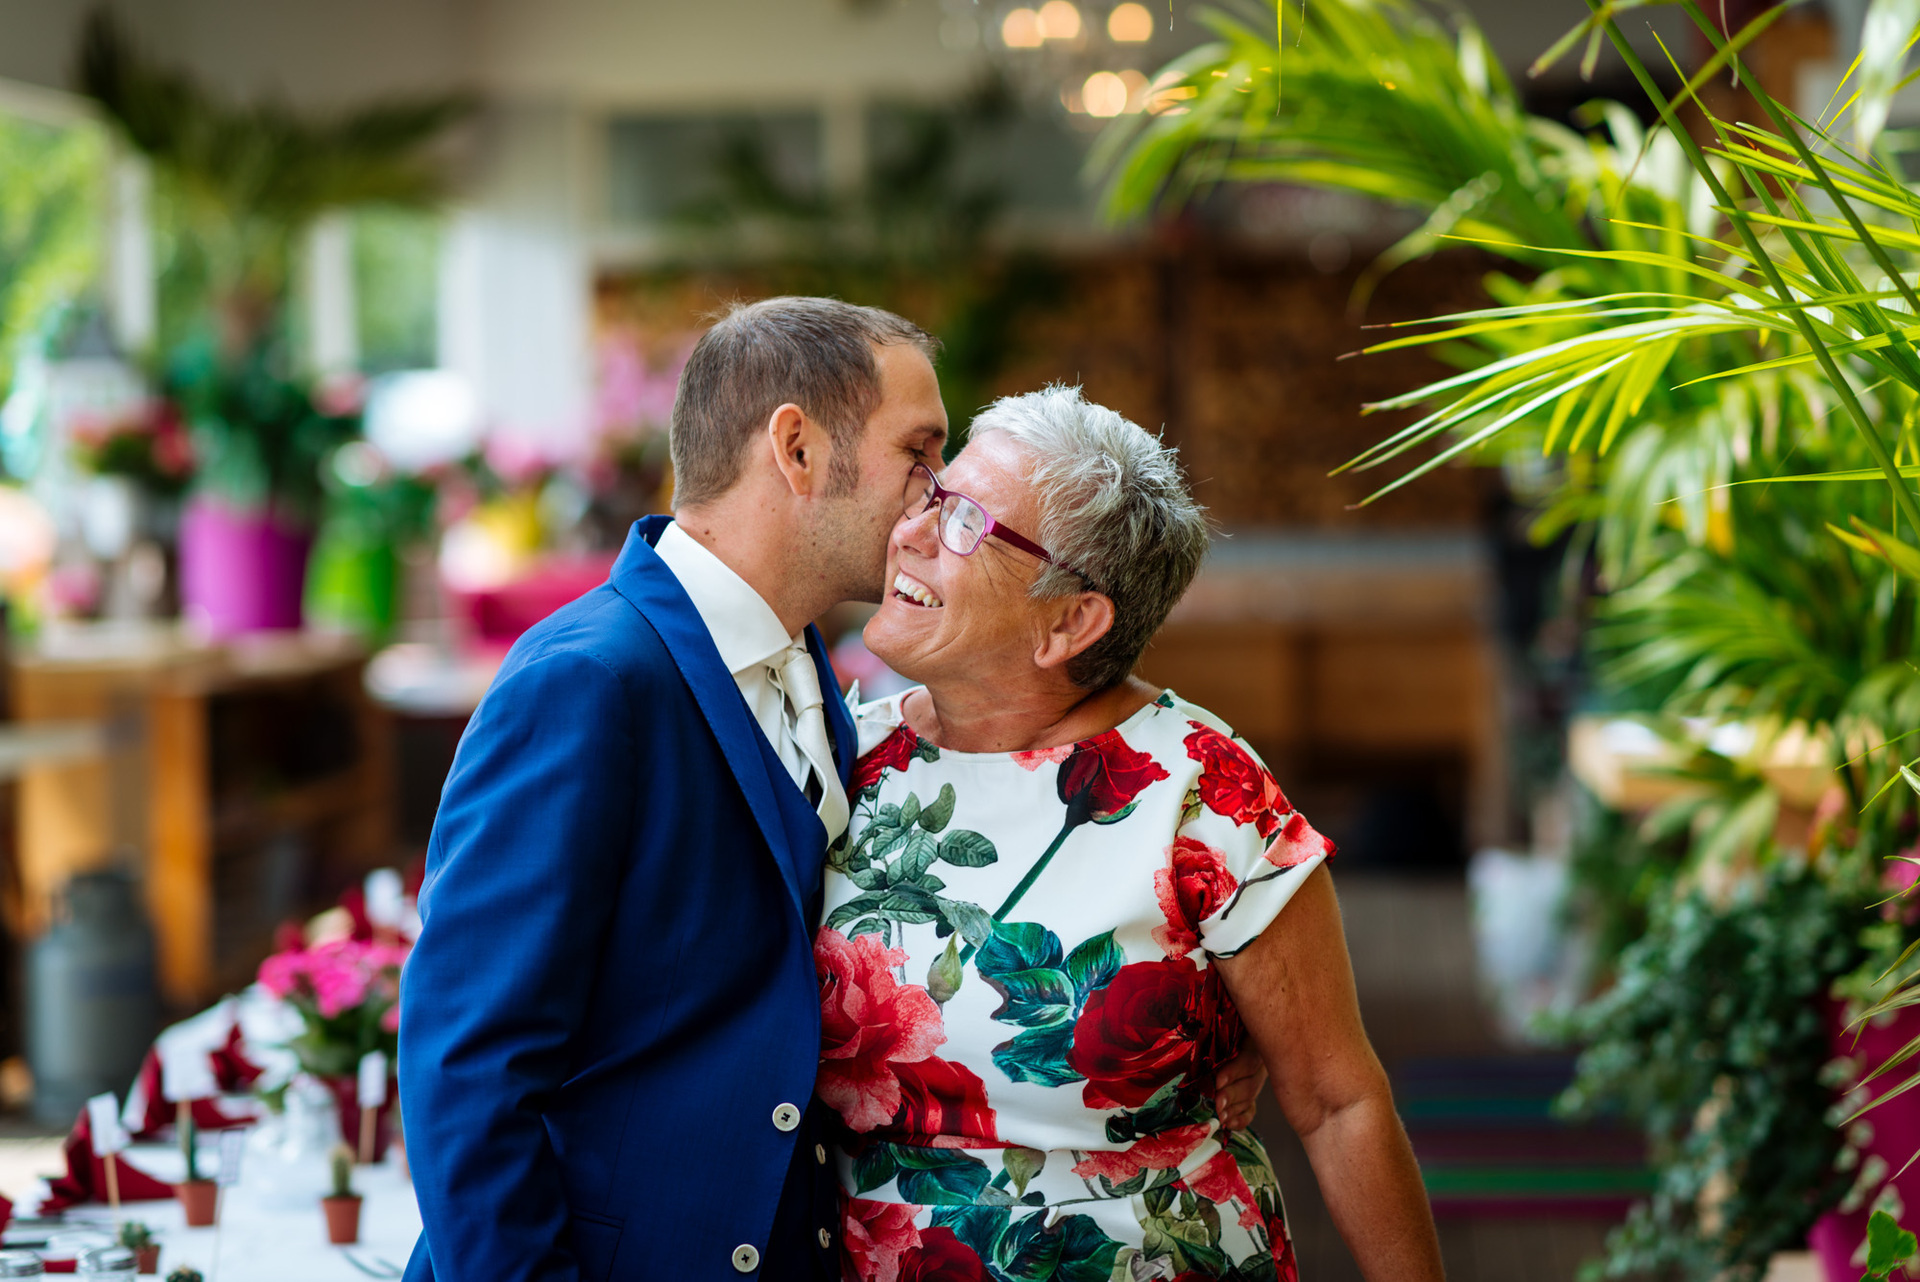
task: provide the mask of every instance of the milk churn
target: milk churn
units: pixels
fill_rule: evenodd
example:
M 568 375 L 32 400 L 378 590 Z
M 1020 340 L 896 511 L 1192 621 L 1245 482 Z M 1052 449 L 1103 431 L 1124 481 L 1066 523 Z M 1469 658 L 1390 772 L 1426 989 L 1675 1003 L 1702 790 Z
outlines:
M 152 936 L 138 897 L 135 880 L 119 870 L 81 873 L 70 879 L 49 930 L 29 950 L 27 973 L 27 1053 L 35 1084 L 34 1113 L 39 1120 L 56 1125 L 69 1125 L 90 1096 L 109 1090 L 125 1094 L 159 1025 Z

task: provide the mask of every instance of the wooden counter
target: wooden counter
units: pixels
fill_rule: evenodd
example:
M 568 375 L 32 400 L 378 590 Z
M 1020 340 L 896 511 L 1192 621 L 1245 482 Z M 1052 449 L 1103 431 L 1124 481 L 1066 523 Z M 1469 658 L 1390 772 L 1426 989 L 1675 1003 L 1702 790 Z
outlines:
M 156 937 L 162 994 L 172 1006 L 190 1007 L 247 982 L 281 921 L 325 907 L 342 886 L 389 858 L 392 826 L 391 726 L 361 687 L 365 653 L 354 643 L 302 634 L 273 634 L 220 646 L 198 644 L 177 630 L 81 628 L 54 633 L 11 655 L 11 706 L 20 723 L 93 721 L 106 726 L 106 750 L 100 759 L 27 769 L 21 778 L 18 825 L 22 899 L 15 928 L 28 937 L 44 929 L 58 888 L 75 872 L 122 862 L 143 875 Z

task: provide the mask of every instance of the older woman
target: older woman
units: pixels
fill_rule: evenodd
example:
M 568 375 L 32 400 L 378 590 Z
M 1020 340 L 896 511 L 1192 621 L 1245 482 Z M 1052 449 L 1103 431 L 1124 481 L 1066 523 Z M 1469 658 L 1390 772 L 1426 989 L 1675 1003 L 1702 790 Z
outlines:
M 890 594 L 864 633 L 872 652 L 922 687 L 864 709 L 851 829 L 830 854 L 825 923 L 815 943 L 825 1026 L 818 1092 L 846 1123 L 839 1168 L 847 1198 L 843 1238 L 849 1277 L 871 1282 L 983 1279 L 1294 1279 L 1297 1274 L 1276 1178 L 1257 1138 L 1220 1125 L 1208 1085 L 1247 1035 L 1270 1067 L 1275 1097 L 1304 1143 L 1337 1225 L 1368 1279 L 1421 1282 L 1442 1277 L 1436 1239 L 1416 1166 L 1360 1020 L 1327 861 L 1332 853 L 1248 747 L 1217 717 L 1131 675 L 1141 652 L 1199 569 L 1208 533 L 1167 448 L 1124 418 L 1059 387 L 997 402 L 973 423 L 970 443 L 941 477 L 917 468 L 889 545 Z

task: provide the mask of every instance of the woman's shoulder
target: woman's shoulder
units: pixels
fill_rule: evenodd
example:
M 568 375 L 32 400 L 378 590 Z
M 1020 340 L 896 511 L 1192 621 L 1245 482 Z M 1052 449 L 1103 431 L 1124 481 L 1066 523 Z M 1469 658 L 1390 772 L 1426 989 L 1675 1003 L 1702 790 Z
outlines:
M 1247 742 L 1226 720 L 1210 710 L 1188 700 L 1167 688 L 1129 722 L 1139 724 L 1141 732 L 1166 742 L 1177 743 L 1187 750 L 1186 755 L 1195 762 L 1204 762 L 1204 756 L 1197 748 L 1216 739 L 1229 741 L 1257 760 Z

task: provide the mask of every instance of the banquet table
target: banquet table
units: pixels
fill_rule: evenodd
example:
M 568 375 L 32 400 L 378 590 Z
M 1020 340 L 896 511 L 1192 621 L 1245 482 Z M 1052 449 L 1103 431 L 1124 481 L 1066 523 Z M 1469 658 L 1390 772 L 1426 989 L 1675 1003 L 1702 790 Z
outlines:
M 148 1225 L 161 1245 L 160 1277 L 185 1264 L 200 1270 L 208 1282 L 363 1282 L 370 1277 L 398 1279 L 422 1227 L 412 1187 L 390 1157 L 379 1164 L 355 1167 L 354 1188 L 363 1198 L 359 1245 L 344 1248 L 328 1245 L 323 1212 L 317 1201 L 291 1205 L 267 1194 L 256 1180 L 250 1188 L 244 1161 L 238 1183 L 221 1191 L 218 1228 L 187 1228 L 178 1201 L 125 1202 L 117 1218 L 107 1206 L 92 1203 L 67 1210 L 65 1226 L 111 1228 L 117 1221 L 138 1220 Z M 177 1149 L 170 1144 L 136 1144 L 123 1157 L 159 1179 L 177 1180 L 184 1166 Z M 204 1149 L 203 1174 L 218 1168 L 211 1143 Z

